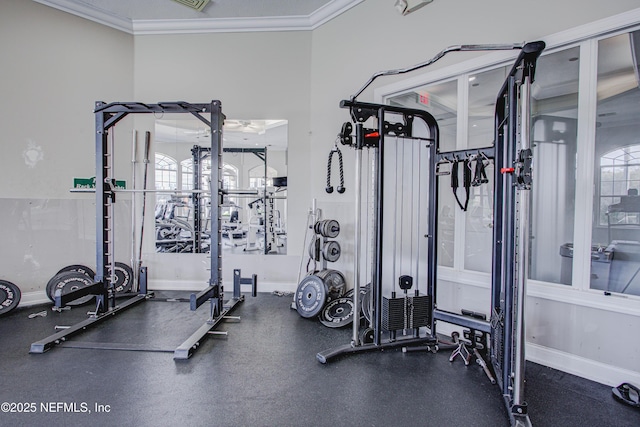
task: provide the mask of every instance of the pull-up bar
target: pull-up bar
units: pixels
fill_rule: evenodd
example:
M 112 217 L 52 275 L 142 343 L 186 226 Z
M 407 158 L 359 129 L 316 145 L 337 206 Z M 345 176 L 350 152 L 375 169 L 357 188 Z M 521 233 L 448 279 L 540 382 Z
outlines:
M 444 57 L 447 53 L 461 51 L 484 51 L 507 50 L 516 50 L 525 48 L 525 44 L 468 44 L 466 45 L 456 45 L 445 48 L 432 58 L 424 62 L 405 68 L 382 71 L 373 74 L 370 79 L 366 82 L 364 86 L 360 89 L 351 97 L 351 101 L 355 101 L 358 96 L 376 79 L 379 77 L 403 74 L 417 70 L 429 66 Z

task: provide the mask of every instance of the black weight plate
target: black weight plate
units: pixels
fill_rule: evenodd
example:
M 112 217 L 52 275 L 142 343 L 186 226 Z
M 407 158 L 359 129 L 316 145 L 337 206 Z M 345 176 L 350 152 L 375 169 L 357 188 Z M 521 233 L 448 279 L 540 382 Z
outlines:
M 318 228 L 319 228 L 319 232 L 322 236 L 330 238 L 334 238 L 338 236 L 340 231 L 340 226 L 337 220 L 323 220 Z
M 92 285 L 94 283 L 93 279 L 82 273 L 71 271 L 69 272 L 65 272 L 58 274 L 51 279 L 47 285 L 47 289 L 51 289 L 49 297 L 53 301 L 55 297 L 55 292 L 59 289 L 61 289 L 63 295 L 78 288 Z M 67 305 L 72 306 L 80 305 L 88 302 L 95 296 L 91 295 L 87 295 L 68 303 Z
M 323 281 L 327 289 L 328 294 L 329 298 L 334 299 L 339 298 L 343 296 L 346 288 L 346 281 L 343 274 L 339 271 L 335 270 L 328 269 L 322 270 L 314 274 L 318 277 Z
M 115 262 L 115 273 L 116 279 L 114 284 L 114 288 L 117 293 L 123 293 L 130 292 L 132 288 L 133 278 L 133 272 L 132 268 L 125 264 L 121 262 Z M 108 271 L 111 272 L 110 264 L 108 267 Z
M 360 332 L 360 339 L 361 343 L 366 344 L 372 344 L 374 341 L 375 336 L 374 329 L 370 328 L 366 328 Z
M 86 275 L 92 279 L 95 277 L 95 272 L 90 268 L 84 265 L 76 264 L 72 265 L 70 265 L 63 268 L 59 270 L 56 274 L 56 275 L 64 272 L 78 272 L 82 273 Z
M 361 297 L 361 309 L 362 313 L 367 321 L 367 322 L 371 322 L 371 303 L 370 305 L 371 297 L 371 288 L 368 284 L 365 288 L 360 287 Z
M 355 289 L 351 288 L 353 289 L 350 289 L 342 296 L 346 298 L 352 298 L 352 300 L 355 293 Z
M 21 292 L 19 288 L 14 284 L 10 282 L 4 280 L 0 280 L 0 315 L 3 315 L 9 312 L 19 305 L 21 297 Z
M 339 258 L 341 254 L 341 249 L 340 244 L 336 241 L 329 241 L 324 243 L 322 250 L 323 257 L 329 262 L 336 262 Z
M 341 298 L 335 299 L 328 302 L 322 311 L 320 318 L 321 323 L 326 326 L 332 328 L 339 328 L 348 325 L 353 321 L 354 309 L 354 303 L 352 299 L 343 297 Z
M 317 316 L 322 311 L 327 299 L 327 291 L 323 280 L 314 275 L 310 275 L 303 278 L 297 288 L 295 301 L 296 303 L 296 309 L 301 316 L 305 318 L 311 318 Z

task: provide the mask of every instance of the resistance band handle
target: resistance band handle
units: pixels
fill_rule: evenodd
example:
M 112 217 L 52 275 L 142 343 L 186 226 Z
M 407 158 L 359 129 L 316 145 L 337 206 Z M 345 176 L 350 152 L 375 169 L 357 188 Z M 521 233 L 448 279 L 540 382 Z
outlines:
M 463 205 L 458 197 L 457 192 L 457 188 L 459 187 L 458 172 L 458 166 L 459 160 L 454 161 L 452 165 L 451 176 L 451 185 L 453 193 L 457 203 L 462 210 L 465 211 L 467 210 L 470 194 L 469 190 L 471 185 L 471 173 L 469 160 L 465 159 L 463 162 L 464 171 L 463 169 L 463 185 L 465 189 L 466 196 L 465 197 L 465 202 Z
M 331 184 L 332 158 L 333 154 L 337 153 L 338 157 L 339 167 L 339 176 L 340 182 L 336 189 L 338 193 L 343 194 L 346 190 L 344 184 L 344 170 L 342 153 L 337 146 L 332 150 L 330 151 L 327 164 L 327 181 L 326 192 L 330 194 L 332 193 L 334 188 Z
M 327 181 L 326 192 L 330 194 L 333 193 L 333 187 L 331 184 L 331 173 L 332 157 L 334 152 L 335 151 L 331 150 L 328 157 L 327 168 Z

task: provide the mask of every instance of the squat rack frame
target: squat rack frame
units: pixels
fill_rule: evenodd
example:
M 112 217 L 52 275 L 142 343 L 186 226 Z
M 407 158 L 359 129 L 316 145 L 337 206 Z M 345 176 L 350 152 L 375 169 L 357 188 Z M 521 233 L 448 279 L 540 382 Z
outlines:
M 469 45 L 446 49 L 433 59 L 419 66 L 429 65 L 449 51 L 462 50 L 475 50 L 522 49 L 497 95 L 494 119 L 494 140 L 492 146 L 445 152 L 439 150 L 439 127 L 433 116 L 425 111 L 387 105 L 360 102 L 355 99 L 376 77 L 404 73 L 420 67 L 376 73 L 350 100 L 341 102 L 340 107 L 349 109 L 352 120 L 356 125 L 355 143 L 352 138 L 350 122 L 344 125 L 340 137 L 343 144 L 356 148 L 356 185 L 359 186 L 363 147 L 375 149 L 376 188 L 374 220 L 374 269 L 372 273 L 373 311 L 372 315 L 373 343 L 361 343 L 358 334 L 359 322 L 354 321 L 353 339 L 350 344 L 320 352 L 316 356 L 319 362 L 326 363 L 337 356 L 392 347 L 415 345 L 421 341 L 428 341 L 427 349 L 436 349 L 437 337 L 436 325 L 438 320 L 491 334 L 490 361 L 507 408 L 512 426 L 530 426 L 524 394 L 525 337 L 524 306 L 528 273 L 529 221 L 530 190 L 532 185 L 532 151 L 530 145 L 530 89 L 535 77 L 536 62 L 545 47 L 545 42 L 537 41 L 518 46 L 514 45 Z M 382 251 L 383 245 L 382 221 L 384 182 L 384 163 L 380 160 L 387 135 L 411 138 L 414 117 L 422 119 L 429 129 L 428 195 L 429 199 L 427 246 L 427 286 L 431 299 L 430 334 L 421 339 L 417 330 L 412 339 L 396 340 L 392 330 L 388 340 L 382 341 L 381 334 Z M 438 309 L 436 301 L 437 292 L 438 180 L 438 165 L 474 155 L 494 160 L 494 215 L 491 284 L 491 313 L 490 322 Z M 355 288 L 360 287 L 360 190 L 356 196 Z M 386 121 L 386 113 L 402 115 L 403 123 L 390 123 Z M 375 119 L 378 129 L 365 129 L 362 124 L 371 118 Z M 354 292 L 354 313 L 360 313 L 359 291 Z
M 210 128 L 212 152 L 218 153 L 211 156 L 212 170 L 217 172 L 216 182 L 217 188 L 217 209 L 210 209 L 211 228 L 211 236 L 216 236 L 215 243 L 211 247 L 209 287 L 190 297 L 190 307 L 193 312 L 208 299 L 211 304 L 211 317 L 200 329 L 175 350 L 174 359 L 188 359 L 213 328 L 245 298 L 240 293 L 240 284 L 252 284 L 255 296 L 256 276 L 251 279 L 241 279 L 239 270 L 234 270 L 234 288 L 233 297 L 225 305 L 222 283 L 220 216 L 220 207 L 222 199 L 220 170 L 222 162 L 222 130 L 225 117 L 219 100 L 212 100 L 209 104 L 201 103 L 194 104 L 182 101 L 164 102 L 153 104 L 138 102 L 119 102 L 107 103 L 100 101 L 95 102 L 95 148 L 96 186 L 95 190 L 96 204 L 96 273 L 93 284 L 65 294 L 58 293 L 55 298 L 55 308 L 59 308 L 74 300 L 86 295 L 96 295 L 96 307 L 88 319 L 52 335 L 31 345 L 30 353 L 43 353 L 64 342 L 72 336 L 83 332 L 93 326 L 113 317 L 117 314 L 150 298 L 153 294 L 147 293 L 146 278 L 146 267 L 140 267 L 139 293 L 121 304 L 116 304 L 116 296 L 109 283 L 109 266 L 113 259 L 114 245 L 112 234 L 114 223 L 112 208 L 116 200 L 116 181 L 113 172 L 113 148 L 108 142 L 109 132 L 119 122 L 130 114 L 147 114 L 186 113 L 191 114 Z

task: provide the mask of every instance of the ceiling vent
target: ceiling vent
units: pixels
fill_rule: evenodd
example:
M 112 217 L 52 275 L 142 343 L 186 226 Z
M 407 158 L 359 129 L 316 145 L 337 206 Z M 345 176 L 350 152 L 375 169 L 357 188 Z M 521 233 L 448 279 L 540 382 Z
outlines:
M 174 0 L 174 1 L 183 5 L 201 12 L 207 4 L 208 4 L 209 0 Z

